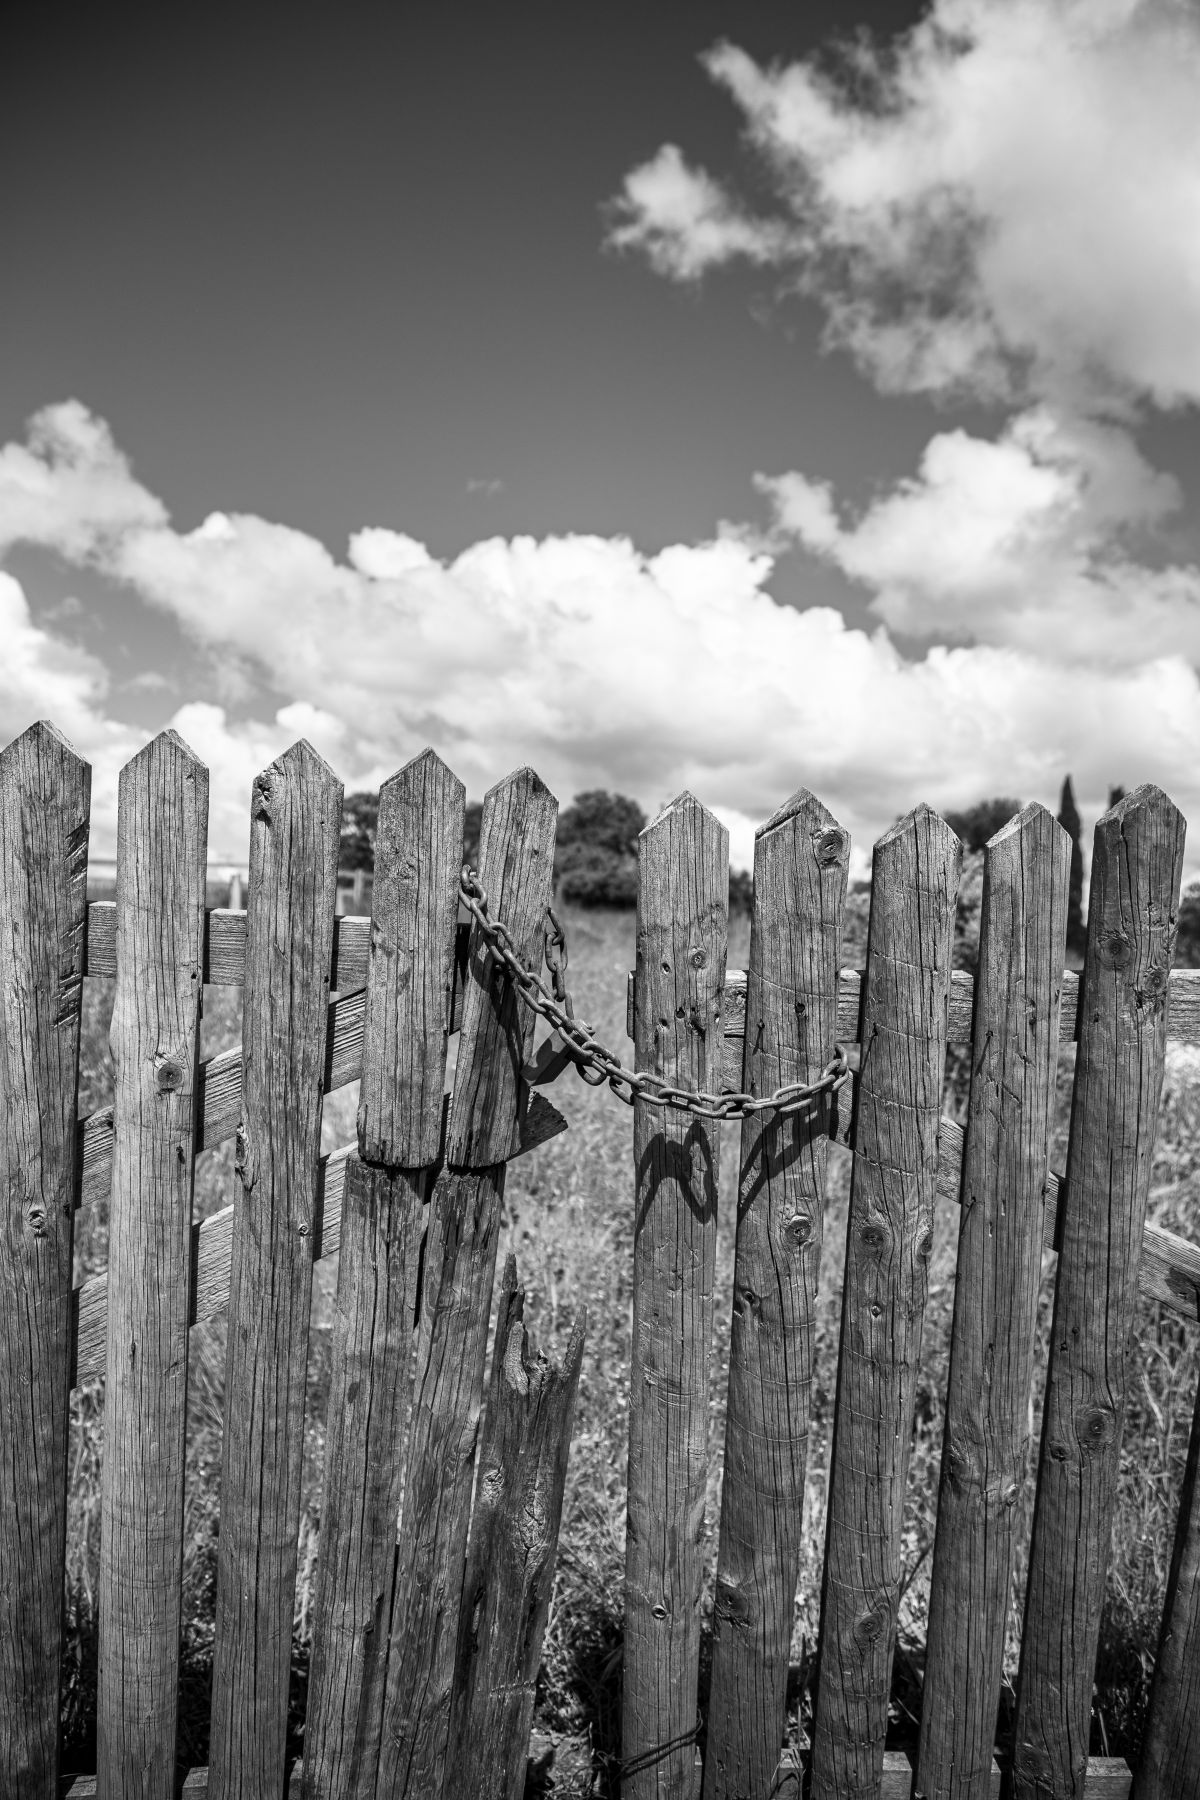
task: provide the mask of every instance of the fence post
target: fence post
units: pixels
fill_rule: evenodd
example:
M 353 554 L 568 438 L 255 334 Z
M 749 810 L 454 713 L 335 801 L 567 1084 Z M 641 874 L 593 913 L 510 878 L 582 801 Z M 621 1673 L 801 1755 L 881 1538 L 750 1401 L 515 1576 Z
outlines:
M 715 1122 L 653 1107 L 639 1098 L 634 1108 L 635 1213 L 622 1724 L 626 1800 L 692 1796 L 696 1786 L 696 1717 L 720 1129 Z M 711 813 L 685 792 L 640 835 L 634 1023 L 636 1066 L 691 1091 L 719 1086 L 727 944 L 728 834 Z
M 1019 1674 L 1013 1770 L 1013 1800 L 1034 1800 L 1044 1792 L 1082 1797 L 1087 1770 L 1092 1692 L 1116 1493 L 1125 1395 L 1126 1342 L 1137 1299 L 1139 1265 L 1165 1056 L 1167 991 L 1182 864 L 1185 820 L 1165 794 L 1145 784 L 1100 818 L 1094 837 L 1087 943 L 1063 1213 Z
M 301 1789 L 304 1800 L 374 1800 L 395 1567 L 397 1526 L 405 1472 L 403 1436 L 411 1390 L 411 1354 L 423 1205 L 430 1167 L 440 1152 L 465 794 L 462 784 L 430 749 L 385 782 L 380 794 L 358 1127 L 359 1155 L 349 1159 L 343 1205 L 327 1424 L 324 1486 Z
M 110 1209 L 104 1448 L 101 1483 L 97 1791 L 101 1800 L 170 1800 L 174 1793 L 181 1592 L 192 1198 L 195 1150 L 195 1105 L 206 891 L 208 771 L 174 732 L 163 732 L 120 772 L 116 920 L 117 983 L 110 1038 L 115 1070 L 113 1166 Z
M 975 1004 L 970 1098 L 962 1167 L 961 1214 L 944 1439 L 932 1577 L 916 1794 L 935 1800 L 988 1800 L 1021 1492 L 1029 1475 L 1029 1405 L 1042 1259 L 1044 1198 L 1055 1089 L 1071 856 L 1071 838 L 1044 808 L 1033 805 L 1015 818 L 986 845 Z
M 522 1320 L 524 1292 L 518 1287 L 515 1258 L 510 1255 L 504 1272 L 460 1613 L 445 1792 L 448 1797 L 483 1792 L 492 1800 L 522 1800 L 542 1641 L 550 1603 L 575 1401 L 586 1327 L 586 1311 L 577 1315 L 561 1365 L 531 1354 Z
M 831 1107 L 827 1095 L 798 1114 L 749 1116 L 742 1124 L 728 1402 L 704 1788 L 705 1800 L 772 1792 L 784 1732 L 789 1655 L 802 1536 L 805 1469 L 810 1413 L 815 1304 L 820 1264 Z M 788 1083 L 814 1080 L 832 1055 L 837 1034 L 838 968 L 850 840 L 821 802 L 802 789 L 756 833 L 753 919 L 747 987 L 742 1087 L 760 1096 Z
M 316 1187 L 343 784 L 303 739 L 256 778 L 253 788 L 243 1026 L 243 1108 L 236 1149 L 241 1186 L 235 1201 L 227 1340 L 209 1787 L 211 1800 L 280 1793 L 283 1783 L 296 1578 L 304 1404 L 313 1258 L 313 1207 Z
M 897 823 L 875 846 L 861 1035 L 862 1051 L 854 1112 L 853 1160 L 824 1578 L 811 1782 L 812 1800 L 876 1791 L 882 1776 L 891 1668 L 901 1573 L 901 1529 L 933 1221 L 955 906 L 962 848 L 946 823 L 922 805 Z
M 34 724 L 0 754 L 0 1184 L 6 1219 L 0 1237 L 0 1509 L 0 1794 L 48 1800 L 57 1795 L 71 1345 L 72 1255 L 76 1152 L 76 1102 L 86 907 L 86 876 L 91 772 L 51 724 Z
M 419 1309 L 417 1365 L 388 1657 L 378 1790 L 396 1799 L 439 1795 L 442 1791 L 478 1423 L 506 1160 L 519 1148 L 518 1118 L 524 1092 L 520 1072 L 532 1043 L 534 1020 L 499 963 L 491 956 L 476 926 L 472 937 L 455 1082 L 446 1135 L 445 1168 L 437 1177 L 429 1205 Z M 483 807 L 478 865 L 492 917 L 506 923 L 524 966 L 538 967 L 543 955 L 542 924 L 550 898 L 557 803 L 533 770 L 521 769 L 488 792 Z

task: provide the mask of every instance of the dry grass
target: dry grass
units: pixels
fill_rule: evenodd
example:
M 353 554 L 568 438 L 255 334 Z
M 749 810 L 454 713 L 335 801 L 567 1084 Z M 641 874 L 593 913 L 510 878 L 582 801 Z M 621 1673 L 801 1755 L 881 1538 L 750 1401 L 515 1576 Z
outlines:
M 510 1166 L 500 1258 L 513 1249 L 527 1294 L 526 1316 L 542 1349 L 562 1351 L 578 1306 L 587 1304 L 589 1327 L 568 1478 L 555 1591 L 544 1647 L 530 1792 L 615 1795 L 618 1758 L 627 1401 L 631 1307 L 631 1115 L 611 1097 L 566 1077 L 553 1094 L 572 1126 L 568 1133 Z M 1135 1755 L 1144 1715 L 1200 1362 L 1200 1339 L 1171 1313 L 1143 1304 L 1131 1345 L 1125 1446 L 1096 1692 L 1093 1750 Z M 192 1765 L 206 1761 L 218 1515 L 224 1339 L 222 1323 L 193 1332 L 190 1369 L 180 1761 Z M 904 1531 L 906 1579 L 892 1705 L 892 1742 L 913 1742 L 919 1701 L 954 1276 L 957 1208 L 939 1208 Z M 808 1723 L 808 1660 L 816 1642 L 828 1460 L 834 1400 L 849 1157 L 836 1149 L 831 1158 L 819 1309 L 804 1556 L 795 1615 L 791 1733 L 799 1738 Z M 95 1383 L 75 1395 L 72 1418 L 64 1728 L 69 1770 L 94 1768 L 95 1612 L 103 1394 Z M 328 1389 L 328 1322 L 336 1269 L 321 1264 L 315 1280 L 292 1701 L 292 1745 L 299 1748 L 321 1498 L 324 1405 Z M 1151 1201 L 1153 1219 L 1194 1238 L 1200 1177 L 1200 1059 L 1178 1050 L 1170 1055 Z M 625 974 L 633 960 L 633 915 L 568 911 L 572 985 L 578 1008 L 614 1046 L 624 1047 Z M 732 1208 L 726 1203 L 719 1228 L 711 1409 L 708 1561 L 715 1560 L 733 1259 Z M 80 1107 L 102 1104 L 110 1089 L 105 1034 L 111 995 L 88 983 Z M 229 1145 L 200 1158 L 195 1195 L 198 1217 L 231 1203 L 235 1178 Z M 205 1055 L 237 1039 L 238 994 L 211 989 L 206 993 Z M 106 1218 L 81 1214 L 77 1232 L 78 1277 L 104 1266 Z M 347 1089 L 327 1103 L 326 1145 L 352 1137 L 356 1095 Z M 1070 1090 L 1070 1067 L 1060 1078 L 1054 1166 L 1064 1165 Z M 846 960 L 861 962 L 866 900 L 853 896 Z M 1035 1409 L 1040 1397 L 1053 1269 L 1048 1256 Z M 734 921 L 729 963 L 745 965 L 749 943 L 745 921 Z M 727 1185 L 736 1169 L 737 1139 L 726 1126 L 721 1158 Z M 952 1064 L 948 1105 L 961 1106 L 964 1062 Z M 1007 1673 L 1015 1677 L 1019 1608 L 1014 1604 Z

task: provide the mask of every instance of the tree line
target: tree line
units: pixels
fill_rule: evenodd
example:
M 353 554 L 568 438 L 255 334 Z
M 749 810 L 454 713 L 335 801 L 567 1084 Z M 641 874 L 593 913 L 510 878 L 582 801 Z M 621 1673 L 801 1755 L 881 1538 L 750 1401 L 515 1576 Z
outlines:
M 637 897 L 637 839 L 648 820 L 637 800 L 599 788 L 580 793 L 559 817 L 555 859 L 556 894 L 581 906 L 633 908 Z M 1063 784 L 1057 816 L 1071 840 L 1067 943 L 1070 953 L 1081 958 L 1087 945 L 1083 906 L 1083 862 L 1080 818 L 1069 774 Z M 340 868 L 373 870 L 378 794 L 357 791 L 345 797 L 341 835 Z M 1022 809 L 1020 801 L 1010 797 L 995 797 L 943 815 L 968 852 L 981 853 L 989 839 Z M 1186 890 L 1180 906 L 1175 964 L 1179 967 L 1200 967 L 1200 882 Z M 482 803 L 468 803 L 464 823 L 463 858 L 472 865 L 477 861 Z M 750 911 L 753 894 L 753 878 L 747 871 L 730 871 L 730 910 Z M 1109 806 L 1123 797 L 1125 790 L 1120 786 L 1110 789 Z

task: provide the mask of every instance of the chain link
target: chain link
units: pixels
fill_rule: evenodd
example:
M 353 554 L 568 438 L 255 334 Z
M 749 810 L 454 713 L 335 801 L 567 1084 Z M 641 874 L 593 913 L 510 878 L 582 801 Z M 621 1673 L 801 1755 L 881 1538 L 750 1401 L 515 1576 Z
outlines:
M 628 1106 L 638 1099 L 655 1108 L 672 1108 L 702 1118 L 739 1119 L 765 1110 L 787 1115 L 803 1110 L 823 1094 L 838 1092 L 850 1077 L 845 1047 L 836 1043 L 834 1055 L 813 1083 L 790 1083 L 761 1098 L 747 1093 L 718 1094 L 692 1090 L 670 1083 L 651 1073 L 627 1069 L 615 1054 L 598 1041 L 587 1024 L 576 1019 L 566 983 L 567 956 L 565 932 L 555 914 L 548 907 L 543 932 L 545 962 L 552 978 L 551 990 L 536 972 L 523 965 L 511 934 L 503 922 L 488 917 L 488 896 L 475 870 L 464 864 L 460 880 L 460 896 L 492 954 L 500 961 L 527 1007 L 551 1025 L 559 1041 L 561 1055 L 551 1059 L 552 1067 L 569 1060 L 587 1085 L 606 1086 Z

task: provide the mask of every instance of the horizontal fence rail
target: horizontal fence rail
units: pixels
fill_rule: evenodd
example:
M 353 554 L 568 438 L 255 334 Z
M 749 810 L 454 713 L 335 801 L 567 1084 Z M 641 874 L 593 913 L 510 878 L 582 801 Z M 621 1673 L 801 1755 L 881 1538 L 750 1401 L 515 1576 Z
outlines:
M 292 1799 L 522 1793 L 587 1330 L 581 1314 L 559 1364 L 533 1350 L 514 1263 L 493 1292 L 507 1165 L 567 1128 L 526 1076 L 535 1020 L 458 900 L 464 789 L 430 750 L 383 786 L 373 878 L 338 876 L 341 783 L 306 743 L 295 746 L 255 781 L 245 908 L 206 905 L 207 770 L 172 732 L 149 744 L 121 775 L 114 900 L 85 901 L 90 771 L 44 724 L 0 752 L 0 1135 L 9 1212 L 0 1272 L 0 1794 L 26 1797 L 287 1793 Z M 636 1100 L 633 1119 L 632 1305 L 621 1772 L 624 1795 L 719 1800 L 780 1793 L 983 1800 L 1009 1781 L 1015 1794 L 1178 1800 L 1200 1793 L 1200 1538 L 1198 1401 L 1141 1766 L 1088 1755 L 1090 1700 L 1124 1408 L 1123 1354 L 1139 1294 L 1200 1322 L 1200 1245 L 1145 1221 L 1166 1041 L 1200 1044 L 1200 972 L 1171 970 L 1184 823 L 1166 796 L 1148 786 L 1122 798 L 1097 825 L 1085 971 L 1065 970 L 1066 838 L 1042 807 L 1028 807 L 986 847 L 978 978 L 950 967 L 961 846 L 935 812 L 917 806 L 875 845 L 865 969 L 838 969 L 850 837 L 816 797 L 801 789 L 758 832 L 748 970 L 727 971 L 727 836 L 711 812 L 683 793 L 640 835 L 637 952 L 626 1011 L 637 1069 L 688 1091 L 762 1095 L 817 1080 L 842 1042 L 850 1073 L 797 1111 L 745 1116 L 739 1153 L 713 1120 Z M 900 1538 L 934 1206 L 958 1204 L 958 1271 L 920 1732 L 914 1765 L 888 1748 L 888 1707 L 900 1588 Z M 189 1329 L 228 1316 L 210 1764 L 189 1771 L 176 1762 Z M 811 1755 L 783 1752 L 811 1405 L 814 1327 L 830 1144 L 853 1155 Z M 69 1394 L 105 1382 L 96 1775 L 61 1779 L 58 1733 Z M 482 808 L 479 879 L 520 963 L 541 969 L 558 804 L 528 768 L 496 784 Z M 339 1256 L 303 1761 L 285 1766 L 313 1263 Z M 736 1218 L 729 1385 L 707 1705 L 700 1714 L 717 1217 L 722 1205 Z M 993 1741 L 1022 1491 L 1034 1515 L 1012 1761 L 1001 1771 Z M 76 1117 L 83 981 L 113 982 L 114 1103 Z M 1029 1443 L 1034 1318 L 1045 1250 L 1058 1253 L 1041 1450 Z M 236 1141 L 236 1203 L 202 1220 L 191 1209 L 196 1157 Z M 203 987 L 243 988 L 242 1046 L 199 1057 Z M 72 1230 L 79 1209 L 108 1207 L 109 1267 L 71 1286 Z M 1048 1166 L 1056 1066 L 1077 1045 L 1066 1169 Z M 357 1140 L 320 1152 L 323 1096 L 360 1081 Z M 965 1124 L 941 1113 L 946 1046 L 972 1046 Z

